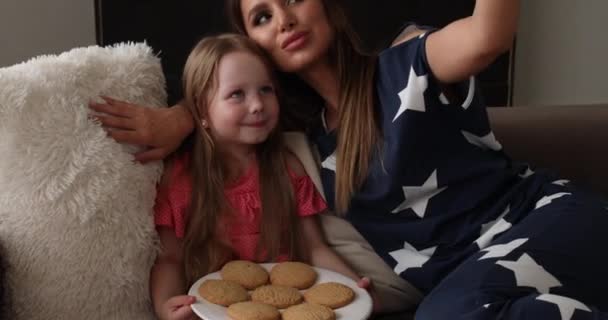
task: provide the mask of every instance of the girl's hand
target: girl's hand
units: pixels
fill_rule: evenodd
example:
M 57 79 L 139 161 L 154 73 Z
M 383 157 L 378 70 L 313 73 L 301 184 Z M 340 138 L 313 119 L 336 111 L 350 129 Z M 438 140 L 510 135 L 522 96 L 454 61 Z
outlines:
M 380 301 L 373 287 L 373 285 L 371 279 L 367 277 L 362 277 L 364 278 L 360 278 L 357 284 L 360 288 L 366 289 L 370 295 L 372 299 L 373 307 L 373 313 L 375 313 L 380 310 Z
M 196 301 L 196 297 L 185 295 L 180 296 L 176 296 L 169 299 L 162 305 L 160 312 L 160 319 L 165 320 L 193 320 L 198 318 L 191 309 L 190 305 Z
M 358 280 L 357 285 L 359 287 L 367 290 L 368 291 L 372 290 L 371 289 L 371 279 L 370 279 L 367 277 L 363 277 Z
M 90 108 L 103 114 L 92 116 L 104 126 L 109 136 L 120 143 L 134 144 L 147 147 L 147 149 L 135 155 L 135 160 L 143 163 L 156 160 L 161 160 L 177 149 L 185 138 L 193 131 L 192 117 L 186 108 L 180 105 L 169 108 L 149 108 L 117 100 L 107 97 L 101 97 L 106 103 L 98 103 L 90 102 Z

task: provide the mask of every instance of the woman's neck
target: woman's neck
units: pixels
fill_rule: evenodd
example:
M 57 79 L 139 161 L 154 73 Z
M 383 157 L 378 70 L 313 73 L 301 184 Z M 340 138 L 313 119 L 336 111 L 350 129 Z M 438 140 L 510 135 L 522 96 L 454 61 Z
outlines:
M 329 127 L 335 127 L 338 111 L 339 89 L 338 77 L 336 69 L 330 65 L 327 61 L 323 61 L 316 64 L 305 71 L 300 73 L 300 77 L 320 95 L 325 100 L 326 106 L 326 118 Z

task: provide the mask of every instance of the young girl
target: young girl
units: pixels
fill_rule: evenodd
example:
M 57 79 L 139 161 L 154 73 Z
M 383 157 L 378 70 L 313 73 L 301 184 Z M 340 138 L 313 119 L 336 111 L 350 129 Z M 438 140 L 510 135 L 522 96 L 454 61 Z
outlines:
M 253 42 L 244 36 L 224 35 L 204 39 L 194 49 L 187 60 L 183 78 L 185 101 L 197 124 L 191 148 L 177 155 L 173 160 L 157 199 L 155 218 L 163 249 L 151 273 L 151 293 L 157 315 L 162 319 L 186 319 L 193 316 L 189 306 L 195 299 L 183 295 L 194 281 L 208 273 L 219 270 L 228 260 L 239 259 L 259 262 L 291 260 L 302 260 L 343 273 L 366 287 L 369 283 L 367 279 L 361 279 L 333 252 L 325 245 L 315 215 L 326 209 L 326 205 L 296 157 L 285 150 L 278 130 L 279 104 L 270 62 Z

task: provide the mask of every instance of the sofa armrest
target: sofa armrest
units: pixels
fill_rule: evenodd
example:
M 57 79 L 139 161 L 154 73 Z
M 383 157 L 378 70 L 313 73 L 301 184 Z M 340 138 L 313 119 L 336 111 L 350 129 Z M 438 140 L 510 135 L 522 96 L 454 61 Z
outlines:
M 506 107 L 488 108 L 491 125 L 497 138 L 503 145 L 505 150 L 513 159 L 527 162 L 535 166 L 548 168 L 559 173 L 562 177 L 570 179 L 583 186 L 608 196 L 608 105 L 590 105 L 584 106 L 524 107 Z

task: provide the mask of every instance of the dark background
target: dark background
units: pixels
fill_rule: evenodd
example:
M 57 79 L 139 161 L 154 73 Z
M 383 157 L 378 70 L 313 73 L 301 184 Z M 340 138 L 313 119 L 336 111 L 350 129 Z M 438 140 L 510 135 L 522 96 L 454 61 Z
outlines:
M 119 42 L 130 41 L 145 41 L 160 54 L 164 72 L 167 79 L 170 104 L 181 97 L 179 83 L 183 66 L 190 50 L 202 36 L 229 31 L 229 26 L 226 20 L 222 0 L 95 0 L 96 8 L 97 42 L 101 45 L 108 45 Z M 355 28 L 360 34 L 367 48 L 371 50 L 384 48 L 390 43 L 406 21 L 414 21 L 419 24 L 440 27 L 456 19 L 470 15 L 473 10 L 475 0 L 351 0 L 347 0 L 348 6 Z M 502 56 L 484 72 L 478 78 L 488 105 L 493 106 L 510 105 L 512 64 L 509 57 L 514 56 L 509 52 Z

